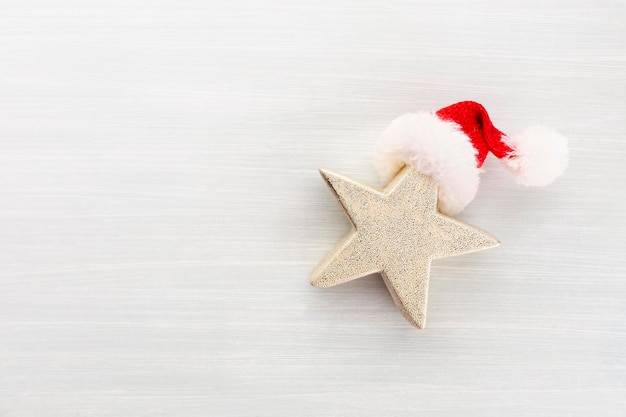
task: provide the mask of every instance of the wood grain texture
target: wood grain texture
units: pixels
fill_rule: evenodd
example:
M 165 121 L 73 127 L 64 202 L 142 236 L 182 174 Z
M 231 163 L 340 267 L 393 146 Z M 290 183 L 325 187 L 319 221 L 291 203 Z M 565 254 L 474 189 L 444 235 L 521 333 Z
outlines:
M 626 219 L 624 215 L 626 168 L 626 5 L 616 1 L 530 1 L 512 5 L 507 2 L 450 0 L 427 4 L 411 1 L 153 1 L 3 0 L 0 9 L 0 416 L 450 416 L 623 416 L 626 412 Z M 535 121 L 553 127 L 571 137 L 571 166 L 566 176 L 545 190 L 519 187 L 494 161 L 488 161 L 477 198 L 459 218 L 499 236 L 503 244 L 495 250 L 436 261 L 431 271 L 428 328 L 418 332 L 403 320 L 378 276 L 321 291 L 308 285 L 311 269 L 351 226 L 315 171 L 322 165 L 371 184 L 376 181 L 370 154 L 375 139 L 390 120 L 408 110 L 438 108 L 466 98 L 483 102 L 498 128 L 511 133 Z

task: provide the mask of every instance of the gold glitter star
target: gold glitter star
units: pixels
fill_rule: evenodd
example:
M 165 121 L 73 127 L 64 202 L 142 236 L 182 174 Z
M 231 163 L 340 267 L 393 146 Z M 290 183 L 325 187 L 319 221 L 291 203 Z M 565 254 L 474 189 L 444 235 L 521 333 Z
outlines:
M 425 325 L 430 264 L 433 259 L 463 254 L 497 246 L 500 241 L 489 233 L 437 212 L 437 188 L 432 179 L 406 166 L 388 187 L 383 190 L 363 184 L 326 170 L 319 171 L 345 210 L 353 225 L 353 229 L 317 267 L 311 276 L 311 284 L 317 287 L 333 286 L 375 273 L 380 273 L 398 308 L 411 324 L 421 329 Z

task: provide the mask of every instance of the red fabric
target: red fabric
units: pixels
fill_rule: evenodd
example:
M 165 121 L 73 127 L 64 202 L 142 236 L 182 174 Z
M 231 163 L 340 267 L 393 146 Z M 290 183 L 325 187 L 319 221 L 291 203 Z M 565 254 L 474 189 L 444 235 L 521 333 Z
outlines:
M 498 158 L 502 158 L 507 156 L 513 152 L 511 148 L 504 144 L 501 139 L 504 134 L 493 126 L 486 110 L 481 104 L 471 101 L 463 101 L 438 110 L 435 115 L 444 120 L 456 122 L 470 139 L 477 152 L 477 168 L 482 166 L 489 152 L 493 153 Z

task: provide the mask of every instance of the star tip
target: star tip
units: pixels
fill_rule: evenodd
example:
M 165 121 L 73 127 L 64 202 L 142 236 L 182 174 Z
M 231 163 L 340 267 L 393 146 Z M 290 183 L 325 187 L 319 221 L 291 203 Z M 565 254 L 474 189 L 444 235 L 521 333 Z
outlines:
M 421 330 L 425 328 L 426 321 L 426 317 L 423 315 L 414 316 L 410 315 L 407 311 L 402 312 L 405 316 L 405 317 L 413 327 L 417 328 L 417 329 Z
M 494 248 L 500 245 L 501 243 L 500 239 L 499 239 L 495 236 L 487 232 L 484 232 L 484 241 L 483 239 L 482 249 L 487 249 Z
M 336 174 L 329 170 L 324 168 L 319 168 L 318 170 L 320 174 L 324 179 L 328 181 L 329 179 L 330 178 L 335 176 Z
M 417 321 L 413 323 L 412 323 L 414 327 L 420 330 L 423 330 L 425 327 L 425 319 L 422 319 Z
M 324 287 L 324 286 L 320 280 L 315 277 L 311 277 L 309 281 L 311 286 L 318 288 L 320 288 Z

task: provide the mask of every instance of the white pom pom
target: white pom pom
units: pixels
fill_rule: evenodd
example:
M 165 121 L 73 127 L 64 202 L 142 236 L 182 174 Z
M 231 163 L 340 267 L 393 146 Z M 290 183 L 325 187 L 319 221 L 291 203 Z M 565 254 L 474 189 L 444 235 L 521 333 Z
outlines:
M 421 172 L 432 177 L 439 188 L 439 210 L 445 214 L 452 215 L 461 211 L 475 197 L 479 184 L 479 171 L 476 160 L 476 150 L 457 124 L 439 119 L 435 114 L 423 112 L 419 113 L 407 113 L 394 120 L 384 132 L 376 145 L 374 163 L 383 185 L 387 185 L 406 163 Z
M 564 172 L 568 164 L 569 155 L 566 137 L 557 132 L 542 126 L 531 126 L 520 133 L 511 137 L 503 136 L 502 141 L 514 151 L 511 155 L 500 159 L 504 165 L 514 176 L 518 183 L 529 186 L 544 186 L 551 183 Z

